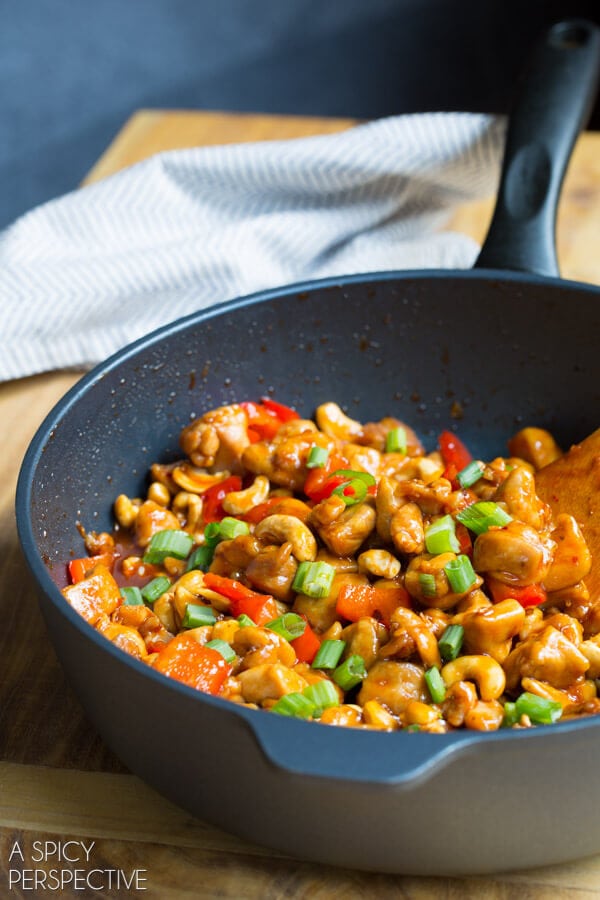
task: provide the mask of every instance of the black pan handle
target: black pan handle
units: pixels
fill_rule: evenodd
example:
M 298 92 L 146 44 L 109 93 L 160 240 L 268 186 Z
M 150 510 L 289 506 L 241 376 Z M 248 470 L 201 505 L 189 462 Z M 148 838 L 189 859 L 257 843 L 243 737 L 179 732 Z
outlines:
M 559 273 L 555 242 L 556 214 L 561 187 L 569 159 L 578 134 L 587 124 L 597 91 L 600 72 L 600 28 L 585 20 L 574 19 L 560 22 L 551 27 L 534 50 L 510 115 L 502 171 L 496 205 L 489 231 L 476 263 L 475 268 L 515 270 L 556 277 Z

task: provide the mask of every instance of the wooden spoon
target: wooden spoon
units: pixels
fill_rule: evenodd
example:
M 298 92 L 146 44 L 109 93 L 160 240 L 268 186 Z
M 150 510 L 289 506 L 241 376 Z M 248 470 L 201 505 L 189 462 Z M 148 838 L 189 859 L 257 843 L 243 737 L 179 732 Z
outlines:
M 540 498 L 550 506 L 554 515 L 562 513 L 569 513 L 579 522 L 592 557 L 592 566 L 589 575 L 584 579 L 592 598 L 600 596 L 600 428 L 555 461 L 540 469 L 535 476 L 536 490 Z

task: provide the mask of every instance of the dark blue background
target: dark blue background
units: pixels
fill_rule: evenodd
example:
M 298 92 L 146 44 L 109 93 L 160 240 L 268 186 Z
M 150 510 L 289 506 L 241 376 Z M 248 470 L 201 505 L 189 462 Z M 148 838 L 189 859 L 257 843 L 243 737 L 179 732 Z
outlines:
M 29 208 L 75 187 L 133 111 L 142 107 L 176 107 L 370 117 L 413 111 L 458 109 L 505 113 L 515 77 L 530 43 L 544 25 L 566 15 L 585 14 L 598 20 L 599 0 L 377 0 L 0 0 L 1 17 L 0 39 L 0 227 Z

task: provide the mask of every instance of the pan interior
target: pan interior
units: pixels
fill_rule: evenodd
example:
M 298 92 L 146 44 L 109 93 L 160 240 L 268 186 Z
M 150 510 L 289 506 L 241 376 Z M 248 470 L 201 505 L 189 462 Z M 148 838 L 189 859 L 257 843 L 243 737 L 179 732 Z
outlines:
M 134 496 L 144 492 L 149 464 L 179 458 L 178 437 L 181 427 L 205 411 L 221 404 L 270 395 L 309 417 L 320 403 L 334 399 L 353 417 L 368 422 L 391 414 L 413 426 L 427 447 L 433 449 L 440 430 L 454 428 L 478 458 L 490 458 L 506 452 L 506 439 L 526 424 L 549 428 L 565 448 L 598 426 L 600 383 L 597 351 L 600 307 L 597 292 L 551 280 L 445 274 L 441 275 L 353 279 L 341 284 L 325 283 L 244 300 L 187 319 L 159 331 L 96 369 L 57 409 L 32 472 L 32 522 L 39 551 L 56 583 L 64 584 L 64 561 L 83 550 L 76 523 L 91 531 L 112 528 L 111 505 L 119 492 Z

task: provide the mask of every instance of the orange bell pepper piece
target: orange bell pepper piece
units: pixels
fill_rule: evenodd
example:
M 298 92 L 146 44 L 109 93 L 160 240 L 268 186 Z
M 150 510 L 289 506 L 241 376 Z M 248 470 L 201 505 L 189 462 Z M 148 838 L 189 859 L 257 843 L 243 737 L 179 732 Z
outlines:
M 342 586 L 339 592 L 336 603 L 336 612 L 341 618 L 354 622 L 365 616 L 378 618 L 389 628 L 391 616 L 399 606 L 410 608 L 411 604 L 408 592 L 400 585 L 388 588 L 380 587 L 373 585 L 355 585 L 350 584 Z
M 164 648 L 159 651 L 152 664 L 155 669 L 165 675 L 200 691 L 214 695 L 218 694 L 226 678 L 231 674 L 232 668 L 218 651 L 202 645 L 189 635 L 182 633 L 173 638 Z

